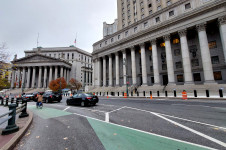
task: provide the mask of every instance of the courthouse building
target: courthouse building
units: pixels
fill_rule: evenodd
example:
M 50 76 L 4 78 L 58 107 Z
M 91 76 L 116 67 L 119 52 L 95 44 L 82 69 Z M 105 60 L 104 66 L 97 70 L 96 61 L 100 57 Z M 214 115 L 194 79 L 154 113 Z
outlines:
M 181 97 L 181 92 L 185 89 L 188 93 L 188 97 L 226 97 L 226 0 L 117 0 L 118 4 L 118 31 L 105 37 L 101 40 L 93 44 L 93 58 L 94 68 L 93 85 L 94 87 L 92 91 L 100 95 L 109 95 L 122 96 L 126 91 L 126 84 L 128 84 L 129 96 L 151 96 L 149 95 L 164 97 Z
M 71 46 L 69 47 L 64 47 L 42 48 L 35 48 L 32 50 L 25 51 L 25 57 L 18 59 L 17 60 L 16 56 L 12 62 L 13 66 L 11 82 L 11 88 L 17 88 L 17 89 L 22 87 L 26 89 L 48 88 L 49 83 L 54 79 L 61 77 L 64 77 L 67 82 L 68 83 L 71 78 L 74 78 L 83 84 L 83 88 L 92 84 L 92 59 L 91 54 L 87 52 L 76 47 Z

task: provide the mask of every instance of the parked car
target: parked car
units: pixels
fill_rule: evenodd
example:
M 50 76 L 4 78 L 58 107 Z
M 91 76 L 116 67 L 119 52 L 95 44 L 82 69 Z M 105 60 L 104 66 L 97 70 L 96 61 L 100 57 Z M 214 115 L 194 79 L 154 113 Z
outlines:
M 33 93 L 27 93 L 23 95 L 22 98 L 24 100 L 29 101 L 33 100 L 32 101 L 34 100 L 34 96 Z
M 99 102 L 99 101 L 98 97 L 92 94 L 82 93 L 80 94 L 76 94 L 72 96 L 66 100 L 67 105 L 81 105 L 83 107 L 89 105 L 97 105 L 95 104 Z
M 53 93 L 55 92 L 47 91 L 49 92 L 45 92 L 43 95 L 43 102 L 50 103 L 54 101 L 60 102 L 62 99 L 62 94 L 60 93 Z

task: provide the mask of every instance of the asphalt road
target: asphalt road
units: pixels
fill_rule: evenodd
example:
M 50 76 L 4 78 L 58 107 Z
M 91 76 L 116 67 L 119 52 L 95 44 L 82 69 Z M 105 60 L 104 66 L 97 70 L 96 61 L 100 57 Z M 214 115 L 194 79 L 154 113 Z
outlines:
M 75 149 L 82 150 L 95 149 L 93 150 L 110 149 L 135 149 L 174 149 L 178 150 L 187 149 L 226 149 L 226 101 L 206 100 L 190 100 L 186 101 L 180 100 L 154 100 L 138 98 L 125 99 L 121 98 L 100 98 L 99 103 L 95 106 L 88 107 L 72 106 L 66 106 L 66 97 L 59 103 L 44 104 L 43 110 L 35 109 L 35 103 L 29 103 L 29 109 L 34 112 L 34 120 L 32 126 L 15 149 L 22 150 L 48 150 L 57 149 L 73 150 Z

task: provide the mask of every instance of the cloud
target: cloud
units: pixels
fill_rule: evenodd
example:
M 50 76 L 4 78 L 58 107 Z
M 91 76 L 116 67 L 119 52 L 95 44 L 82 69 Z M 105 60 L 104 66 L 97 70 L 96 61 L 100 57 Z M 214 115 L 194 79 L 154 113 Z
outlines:
M 81 0 L 83 1 L 75 0 L 8 0 L 6 1 L 0 1 L 0 8 L 1 11 L 0 16 L 1 20 L 0 29 L 0 42 L 7 42 L 9 52 L 13 55 L 18 53 L 18 57 L 24 57 L 24 50 L 30 50 L 37 46 L 37 34 L 40 34 L 39 42 L 41 47 L 66 47 L 72 45 L 77 33 L 77 47 L 87 51 L 92 52 L 92 44 L 98 40 L 102 39 L 103 23 L 105 21 L 112 24 L 117 17 L 117 2 L 114 0 Z

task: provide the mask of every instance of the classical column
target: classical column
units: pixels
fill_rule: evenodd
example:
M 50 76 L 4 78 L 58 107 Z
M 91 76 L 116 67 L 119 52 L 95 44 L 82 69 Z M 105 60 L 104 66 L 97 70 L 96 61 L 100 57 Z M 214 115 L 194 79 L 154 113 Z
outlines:
M 92 86 L 92 80 L 91 82 L 92 78 L 92 72 L 90 70 L 89 75 L 89 85 Z
M 95 69 L 96 65 L 96 60 L 93 60 L 93 64 L 92 62 L 93 67 L 91 68 L 93 68 L 92 77 L 92 86 L 96 86 L 95 80 L 96 72 L 96 67 Z
M 30 88 L 30 81 L 31 71 L 31 67 L 28 67 L 27 79 L 27 83 L 26 88 Z
M 19 88 L 21 75 L 21 68 L 18 68 L 18 79 L 16 87 Z
M 23 67 L 22 77 L 21 88 L 24 88 L 25 86 L 25 78 L 26 70 L 25 69 L 27 68 Z
M 113 84 L 112 69 L 112 56 L 110 53 L 109 58 L 109 86 L 111 87 Z
M 59 66 L 61 67 L 60 77 L 63 77 L 63 68 L 64 70 L 63 66 Z
M 206 31 L 206 24 L 202 23 L 204 24 L 200 24 L 196 26 L 198 33 L 199 41 L 200 45 L 201 55 L 203 67 L 205 82 L 206 83 L 215 83 L 215 82 L 213 74 L 212 64 L 211 60 L 210 51 L 208 45 L 208 41 Z
M 220 33 L 222 44 L 224 54 L 225 62 L 226 64 L 226 16 L 221 16 L 223 17 L 219 17 L 218 20 Z
M 32 80 L 32 88 L 35 88 L 35 84 L 36 74 L 36 67 L 34 65 L 33 69 Z
M 141 60 L 142 74 L 142 81 L 143 81 L 142 85 L 147 85 L 147 76 L 146 61 L 145 47 L 144 43 L 143 43 L 139 45 L 141 49 Z
M 151 41 L 152 47 L 152 55 L 153 65 L 154 79 L 154 85 L 160 85 L 160 80 L 159 69 L 158 54 L 157 50 L 156 39 L 154 39 Z
M 53 71 L 52 70 L 52 66 L 50 66 L 49 77 L 49 84 L 52 80 L 52 75 L 53 77 L 52 73 Z
M 100 88 L 101 84 L 101 78 L 102 80 L 101 75 L 102 71 L 100 58 L 98 58 L 97 61 L 97 68 L 98 66 L 97 71 L 97 86 L 99 86 Z
M 123 82 L 125 86 L 126 84 L 127 81 L 126 80 L 127 76 L 126 78 L 127 72 L 126 67 L 127 61 L 126 54 L 126 50 L 124 50 L 122 51 L 123 55 L 123 61 L 122 59 L 123 63 Z
M 136 85 L 137 84 L 136 77 L 137 79 L 136 68 L 136 64 L 135 51 L 135 47 L 131 47 L 131 56 L 132 70 L 132 77 L 133 85 Z
M 106 86 L 106 59 L 104 55 L 103 60 L 103 86 Z
M 115 60 L 116 66 L 115 64 L 116 70 L 116 86 L 119 86 L 119 75 L 120 77 L 119 72 L 119 55 L 117 51 L 115 54 L 115 58 L 116 62 Z
M 174 66 L 173 62 L 174 64 L 172 53 L 170 41 L 170 35 L 167 35 L 163 37 L 165 41 L 165 44 L 166 58 L 167 65 L 168 79 L 169 82 L 168 85 L 172 84 L 171 85 L 173 84 L 174 86 L 175 82 L 174 67 Z
M 89 73 L 90 72 L 86 71 L 86 86 L 88 86 L 88 79 Z
M 44 85 L 43 86 L 44 88 L 47 87 L 47 66 L 45 66 L 44 69 Z
M 55 66 L 55 81 L 58 77 L 58 66 Z
M 67 68 L 64 68 L 64 76 L 65 82 L 67 79 L 66 75 L 67 69 Z
M 70 79 L 70 72 L 68 68 L 67 70 L 67 83 L 69 83 Z
M 41 84 L 42 76 L 42 66 L 39 66 L 39 71 L 38 84 L 38 88 L 42 88 Z
M 15 70 L 13 68 L 12 75 L 11 84 L 11 88 L 14 88 L 15 76 Z
M 187 40 L 186 33 L 187 35 L 187 30 L 185 29 L 186 30 L 182 30 L 178 32 L 180 37 L 181 48 L 182 56 L 183 64 L 184 74 L 185 84 L 194 84 L 192 72 L 191 63 L 189 50 Z

